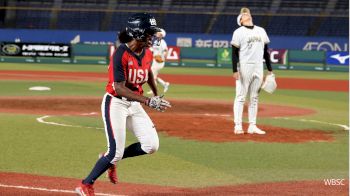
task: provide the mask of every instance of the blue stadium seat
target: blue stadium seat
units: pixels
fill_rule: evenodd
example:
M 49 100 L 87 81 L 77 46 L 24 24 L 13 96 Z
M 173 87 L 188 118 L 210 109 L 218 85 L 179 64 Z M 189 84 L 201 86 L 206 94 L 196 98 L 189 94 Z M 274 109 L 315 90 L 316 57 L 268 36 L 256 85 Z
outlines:
M 58 29 L 77 30 L 96 30 L 96 31 L 100 30 L 100 22 L 104 14 L 103 12 L 76 12 L 66 11 L 64 12 L 60 12 L 58 16 L 57 27 Z
M 97 31 L 102 30 L 119 31 L 124 28 L 127 18 L 138 10 L 152 13 L 156 18 L 159 26 L 165 28 L 167 32 L 182 33 L 206 33 L 210 23 L 218 11 L 217 7 L 221 1 L 217 0 L 173 0 L 169 1 L 155 0 L 119 0 L 114 2 L 107 0 L 62 0 L 62 10 L 59 9 L 58 13 L 57 24 L 53 24 L 57 29 L 78 30 L 92 30 Z M 254 0 L 252 1 L 240 0 L 234 1 L 226 1 L 215 20 L 209 33 L 224 34 L 230 34 L 237 28 L 236 19 L 241 7 L 249 7 L 253 17 L 254 24 L 264 27 L 267 31 L 269 35 L 284 35 L 307 36 L 310 34 L 320 36 L 348 36 L 349 17 L 343 13 L 349 13 L 349 4 L 348 0 L 336 0 L 335 9 L 329 13 L 335 17 L 324 17 L 321 13 L 328 13 L 326 9 L 331 8 L 328 0 L 307 0 L 303 1 L 285 0 L 279 2 L 272 0 Z M 52 9 L 55 4 L 55 0 L 19 0 L 14 3 L 19 7 L 31 7 L 31 9 L 25 10 L 16 10 L 15 28 L 25 28 L 46 29 L 50 27 Z M 101 28 L 104 18 L 111 13 L 112 17 L 107 29 Z M 112 9 L 117 10 L 121 10 L 121 12 L 108 13 L 103 10 Z M 5 27 L 5 16 L 0 23 L 0 27 Z M 44 8 L 47 10 L 41 10 L 36 8 Z M 315 16 L 307 16 L 311 14 Z
M 332 18 L 326 17 L 320 27 L 318 33 L 317 31 L 317 35 L 322 36 L 349 36 L 348 32 L 349 28 L 349 19 L 347 18 Z
M 275 16 L 273 17 L 272 17 L 266 30 L 269 34 L 278 35 L 290 35 L 303 36 L 307 35 L 307 34 L 309 30 L 312 26 L 313 20 L 314 22 L 315 17 L 292 16 Z
M 50 19 L 49 15 L 50 17 L 51 12 L 47 11 L 39 11 L 23 10 L 20 10 L 16 11 L 16 27 L 19 28 L 38 29 L 48 29 L 49 27 Z
M 207 26 L 210 18 L 210 15 L 200 14 L 166 14 L 164 18 L 165 23 L 163 23 L 163 27 L 169 32 L 186 33 L 201 33 L 205 32 Z

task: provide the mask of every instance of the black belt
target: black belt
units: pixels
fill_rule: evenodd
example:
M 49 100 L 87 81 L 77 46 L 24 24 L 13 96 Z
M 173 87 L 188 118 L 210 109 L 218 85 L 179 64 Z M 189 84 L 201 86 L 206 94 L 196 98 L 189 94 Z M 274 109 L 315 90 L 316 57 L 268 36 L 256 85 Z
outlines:
M 116 98 L 126 101 L 134 101 L 132 100 L 131 100 L 125 97 L 120 96 L 116 96 Z

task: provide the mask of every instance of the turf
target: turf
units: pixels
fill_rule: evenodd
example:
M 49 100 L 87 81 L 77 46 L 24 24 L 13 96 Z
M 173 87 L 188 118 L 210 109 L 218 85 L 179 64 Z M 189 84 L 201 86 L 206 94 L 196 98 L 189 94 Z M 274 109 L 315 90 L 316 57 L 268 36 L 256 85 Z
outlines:
M 335 142 L 311 142 L 299 144 L 241 142 L 214 143 L 185 140 L 160 134 L 160 151 L 153 155 L 123 160 L 119 165 L 119 175 L 123 182 L 127 182 L 166 185 L 185 187 L 195 187 L 277 181 L 321 179 L 333 177 L 340 178 L 346 178 L 348 166 L 347 161 L 348 146 L 347 141 L 348 133 L 342 132 Z M 7 127 L 1 131 L 0 145 L 4 159 L 0 159 L 0 171 L 11 171 L 53 176 L 60 176 L 80 178 L 84 177 L 90 170 L 97 158 L 97 153 L 105 151 L 105 135 L 102 130 L 83 128 L 62 127 L 36 123 L 37 115 L 16 115 L 0 114 L 1 124 Z M 76 125 L 102 127 L 102 122 L 100 118 L 90 118 L 82 120 L 78 117 L 53 117 L 47 120 Z M 128 132 L 127 142 L 131 143 L 136 139 Z M 13 121 L 22 122 L 14 125 Z
M 334 125 L 310 122 L 301 123 L 299 119 L 309 119 L 332 123 L 349 125 L 349 100 L 347 92 L 308 91 L 300 90 L 283 90 L 279 89 L 272 95 L 265 93 L 260 93 L 260 103 L 274 104 L 308 108 L 317 111 L 313 115 L 294 117 L 290 119 L 261 118 L 257 120 L 263 124 L 299 129 L 315 129 L 332 133 L 336 141 L 331 142 L 309 142 L 296 144 L 288 143 L 233 142 L 220 143 L 202 142 L 171 137 L 160 133 L 160 151 L 152 155 L 128 159 L 121 161 L 118 168 L 119 176 L 122 182 L 164 185 L 184 187 L 192 187 L 215 186 L 249 183 L 301 180 L 314 180 L 321 181 L 332 178 L 348 178 L 349 133 Z M 85 177 L 93 166 L 99 153 L 106 150 L 105 134 L 102 129 L 86 128 L 91 127 L 103 128 L 101 117 L 52 116 L 48 120 L 61 123 L 74 125 L 82 127 L 63 127 L 37 123 L 36 119 L 39 115 L 10 114 L 0 113 L 0 153 L 2 157 L 0 161 L 0 171 L 9 171 L 54 176 L 81 178 Z M 0 97 L 9 96 L 74 96 L 103 97 L 105 82 L 62 82 L 0 80 Z M 232 103 L 235 91 L 233 87 L 216 87 L 172 84 L 165 98 L 189 100 L 202 99 L 221 102 Z M 105 72 L 106 67 L 99 65 L 59 65 L 29 64 L 9 64 L 1 63 L 0 70 L 25 70 L 77 71 L 98 72 Z M 332 79 L 348 80 L 348 73 L 300 71 L 276 71 L 277 75 L 281 77 Z M 161 73 L 174 74 L 231 75 L 230 69 L 198 68 L 165 68 Z M 53 90 L 45 92 L 28 91 L 30 86 L 49 86 Z M 136 140 L 129 131 L 127 138 L 128 145 Z

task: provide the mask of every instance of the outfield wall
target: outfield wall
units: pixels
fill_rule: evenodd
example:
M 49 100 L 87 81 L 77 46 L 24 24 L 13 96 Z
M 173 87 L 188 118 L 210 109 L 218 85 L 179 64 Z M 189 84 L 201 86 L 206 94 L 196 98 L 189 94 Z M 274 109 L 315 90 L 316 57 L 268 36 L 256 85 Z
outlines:
M 117 38 L 117 32 L 111 31 L 107 31 L 103 32 L 99 31 L 85 31 L 63 30 L 53 30 L 31 29 L 0 29 L 0 41 L 12 42 L 17 41 L 39 43 L 73 43 L 96 44 L 114 44 Z M 284 36 L 268 35 L 271 41 L 269 45 L 270 48 L 296 50 L 315 50 L 338 51 L 349 51 L 349 37 L 335 37 L 307 36 Z M 165 38 L 168 45 L 182 47 L 209 48 L 227 48 L 231 47 L 230 42 L 232 38 L 232 34 L 211 34 L 189 33 L 174 33 L 168 32 Z
M 270 59 L 274 69 L 312 70 L 325 71 L 349 71 L 349 54 L 345 52 L 308 51 L 280 49 L 270 49 Z M 0 62 L 33 63 L 61 63 L 65 64 L 69 63 L 76 64 L 107 64 L 109 60 L 109 45 L 79 44 L 74 44 L 68 45 L 70 53 L 68 57 L 53 57 L 31 56 L 21 56 L 15 51 L 20 51 L 23 44 L 16 44 L 18 45 L 17 49 L 13 49 L 16 43 L 0 43 Z M 169 46 L 169 50 L 166 63 L 166 66 L 199 67 L 217 67 L 228 68 L 232 67 L 232 63 L 231 48 L 196 48 Z

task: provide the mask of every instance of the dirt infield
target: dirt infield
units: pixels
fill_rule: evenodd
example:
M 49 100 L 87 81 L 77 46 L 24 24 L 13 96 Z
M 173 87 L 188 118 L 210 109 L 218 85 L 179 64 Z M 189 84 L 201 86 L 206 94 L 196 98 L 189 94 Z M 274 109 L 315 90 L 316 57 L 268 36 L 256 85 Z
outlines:
M 164 113 L 160 113 L 154 110 L 147 108 L 146 109 L 154 122 L 158 131 L 173 137 L 179 137 L 185 139 L 214 142 L 229 142 L 240 141 L 245 142 L 249 141 L 268 142 L 282 142 L 295 143 L 313 141 L 333 141 L 332 134 L 323 131 L 311 130 L 298 130 L 262 125 L 259 126 L 268 132 L 267 135 L 252 135 L 248 134 L 240 135 L 233 135 L 232 104 L 226 103 L 216 103 L 208 101 L 186 101 L 172 100 L 173 108 Z M 64 97 L 56 98 L 43 97 L 23 98 L 9 98 L 0 98 L 0 112 L 40 114 L 47 115 L 79 115 L 93 112 L 99 116 L 100 98 L 81 98 L 77 97 L 71 98 Z M 259 108 L 259 117 L 270 117 L 293 116 L 314 114 L 313 110 L 292 107 L 273 105 L 261 105 Z M 247 126 L 245 123 L 244 127 L 246 130 Z
M 338 196 L 347 195 L 349 190 L 349 181 L 343 181 L 344 185 L 333 186 L 327 185 L 326 186 L 323 180 L 317 181 L 307 181 L 271 183 L 249 184 L 201 188 L 182 188 L 167 186 L 161 186 L 141 184 L 121 183 L 114 185 L 108 182 L 96 181 L 95 188 L 96 195 L 106 194 L 115 195 L 140 195 L 144 196 L 165 195 L 191 195 L 195 196 L 208 195 L 336 195 Z M 79 182 L 79 180 L 70 178 L 53 177 L 4 172 L 0 174 L 0 195 L 19 195 L 23 196 L 38 195 L 72 195 L 75 187 Z
M 100 73 L 78 72 L 65 72 L 43 71 L 20 71 L 4 70 L 0 70 L 0 80 L 32 80 L 55 81 L 65 81 L 69 80 L 78 81 L 106 81 L 108 77 L 107 78 L 107 73 Z M 332 91 L 349 92 L 349 84 L 348 80 L 305 79 L 297 78 L 278 78 L 277 76 L 278 89 L 312 90 L 323 91 Z M 174 84 L 196 85 L 215 86 L 235 86 L 234 81 L 232 77 L 228 76 L 214 76 L 192 75 L 178 75 L 162 74 L 162 78 Z

